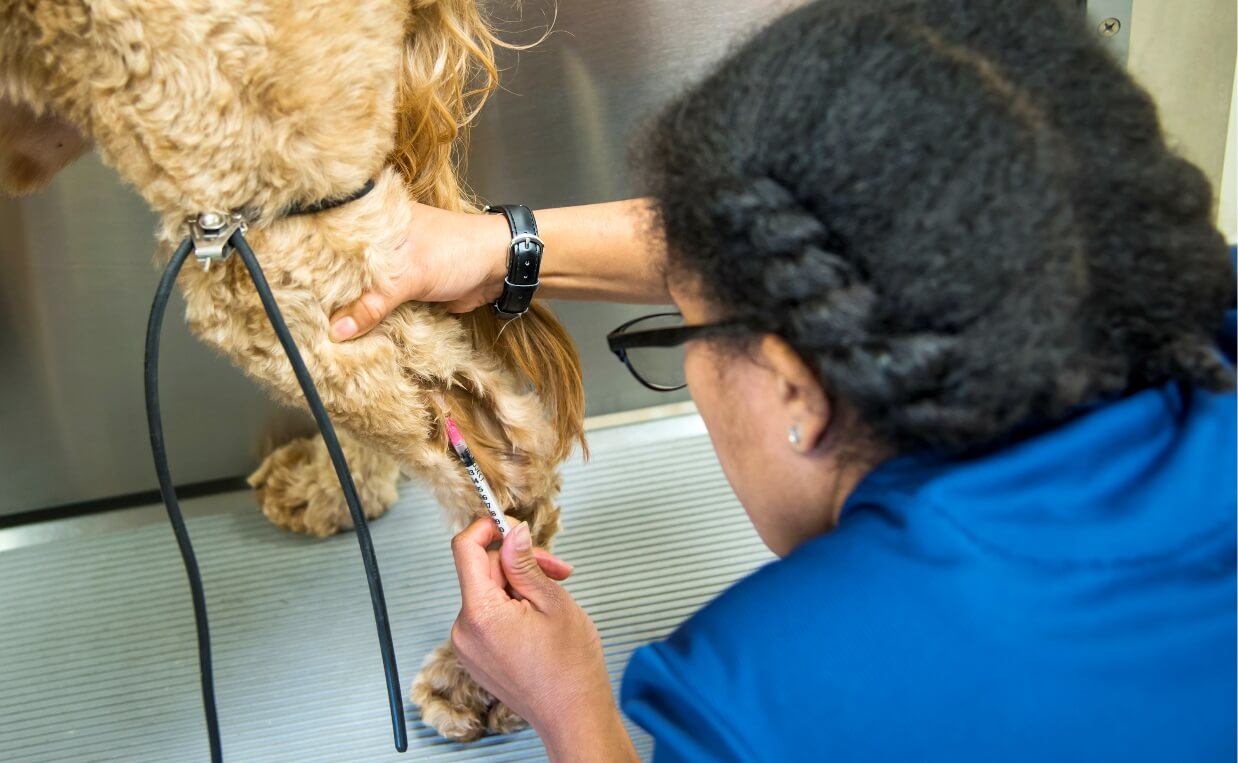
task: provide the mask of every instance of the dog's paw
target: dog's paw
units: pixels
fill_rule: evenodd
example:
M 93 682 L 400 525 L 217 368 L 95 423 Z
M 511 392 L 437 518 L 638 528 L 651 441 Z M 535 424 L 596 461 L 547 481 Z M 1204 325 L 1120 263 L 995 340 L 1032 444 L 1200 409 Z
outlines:
M 454 741 L 464 742 L 473 741 L 488 733 L 509 733 L 524 727 L 524 721 L 508 708 L 500 703 L 487 691 L 476 684 L 461 665 L 452 646 L 447 644 L 430 653 L 413 683 L 411 695 L 413 701 L 420 708 L 422 720 L 443 736 Z
M 274 450 L 247 480 L 254 489 L 259 506 L 266 517 L 278 527 L 319 537 L 331 536 L 341 530 L 353 528 L 353 522 L 324 442 L 319 434 L 294 440 Z M 399 466 L 393 458 L 368 448 L 341 433 L 339 437 L 366 519 L 373 519 L 382 515 L 398 498 Z
M 516 732 L 527 727 L 528 723 L 502 702 L 496 702 L 488 712 L 486 727 L 489 732 L 495 734 L 506 734 Z

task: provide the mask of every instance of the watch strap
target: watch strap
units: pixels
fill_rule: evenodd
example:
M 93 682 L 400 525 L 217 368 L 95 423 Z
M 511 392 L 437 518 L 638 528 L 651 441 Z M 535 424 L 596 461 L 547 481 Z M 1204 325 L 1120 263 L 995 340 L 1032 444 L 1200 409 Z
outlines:
M 538 235 L 537 225 L 532 211 L 524 205 L 494 205 L 486 208 L 486 212 L 505 215 L 512 238 L 508 248 L 507 270 L 502 293 L 493 305 L 500 317 L 513 318 L 522 315 L 528 310 L 539 283 L 539 275 L 544 246 Z

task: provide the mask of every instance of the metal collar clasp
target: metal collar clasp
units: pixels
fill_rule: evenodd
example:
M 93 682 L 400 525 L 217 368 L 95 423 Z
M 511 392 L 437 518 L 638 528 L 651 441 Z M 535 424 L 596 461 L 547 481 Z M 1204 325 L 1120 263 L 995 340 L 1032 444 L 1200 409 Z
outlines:
M 230 241 L 233 234 L 239 230 L 243 233 L 247 230 L 247 223 L 242 213 L 203 212 L 186 218 L 186 222 L 193 245 L 194 255 L 203 266 L 203 271 L 209 271 L 212 262 L 224 262 L 233 250 Z

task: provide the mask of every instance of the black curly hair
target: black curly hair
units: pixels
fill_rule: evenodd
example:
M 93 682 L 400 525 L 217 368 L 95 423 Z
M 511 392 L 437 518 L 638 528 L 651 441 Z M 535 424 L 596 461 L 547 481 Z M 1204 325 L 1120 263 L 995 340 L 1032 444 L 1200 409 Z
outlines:
M 1215 350 L 1214 338 L 1234 297 L 1234 274 L 1224 240 L 1213 225 L 1211 188 L 1202 172 L 1167 148 L 1152 100 L 1088 33 L 1075 3 L 1046 0 L 823 0 L 798 9 L 757 34 L 658 118 L 639 155 L 668 248 L 668 279 L 688 285 L 751 334 L 779 334 L 817 373 L 829 395 L 846 406 L 883 450 L 962 449 L 992 444 L 1031 422 L 1052 422 L 1091 402 L 1174 380 L 1218 390 L 1233 386 L 1233 374 Z

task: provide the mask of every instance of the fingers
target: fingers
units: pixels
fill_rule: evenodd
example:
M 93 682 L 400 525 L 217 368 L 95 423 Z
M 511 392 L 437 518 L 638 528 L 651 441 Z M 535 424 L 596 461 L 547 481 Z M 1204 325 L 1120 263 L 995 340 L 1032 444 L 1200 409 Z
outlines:
M 522 522 L 511 529 L 500 550 L 503 572 L 511 588 L 531 603 L 539 610 L 545 612 L 554 607 L 559 600 L 561 589 L 543 571 L 533 551 L 530 532 L 526 522 Z
M 541 548 L 533 547 L 533 553 L 539 566 L 546 575 L 552 579 L 559 581 L 567 579 L 573 571 L 574 567 L 548 551 Z M 523 521 L 510 514 L 504 514 L 510 527 L 515 527 Z
M 502 538 L 491 520 L 487 518 L 479 518 L 453 538 L 452 550 L 456 565 L 463 601 L 466 606 L 482 597 L 503 591 L 511 584 L 499 551 L 487 550 L 490 545 Z M 551 553 L 539 548 L 532 548 L 530 553 L 533 563 L 546 579 L 560 581 L 568 579 L 575 567 Z M 527 523 L 512 523 L 517 527 L 524 525 L 524 533 L 528 533 Z M 513 563 L 514 568 L 521 566 Z
M 569 564 L 542 549 L 534 548 L 534 554 L 540 567 L 549 579 L 558 581 L 567 580 L 574 568 Z M 518 599 L 524 598 L 520 594 L 509 588 L 508 582 L 503 572 L 499 550 L 491 547 L 487 552 L 490 565 L 489 571 L 491 580 L 494 584 L 495 589 L 504 590 L 511 598 Z
M 501 585 L 497 585 L 491 573 L 491 562 L 486 549 L 490 543 L 502 537 L 490 518 L 486 517 L 478 519 L 454 537 L 451 546 L 461 590 L 462 601 L 465 607 L 503 590 Z
M 552 580 L 561 581 L 567 579 L 573 571 L 574 567 L 551 553 L 539 548 L 534 548 L 533 553 L 541 570 Z
M 380 292 L 367 291 L 358 300 L 336 312 L 330 320 L 330 337 L 332 341 L 341 342 L 367 333 L 392 311 L 398 305 L 397 301 Z
M 496 588 L 502 590 L 506 589 L 507 584 L 502 572 L 501 563 L 497 549 L 488 549 L 487 554 L 489 565 L 489 572 L 490 578 Z

